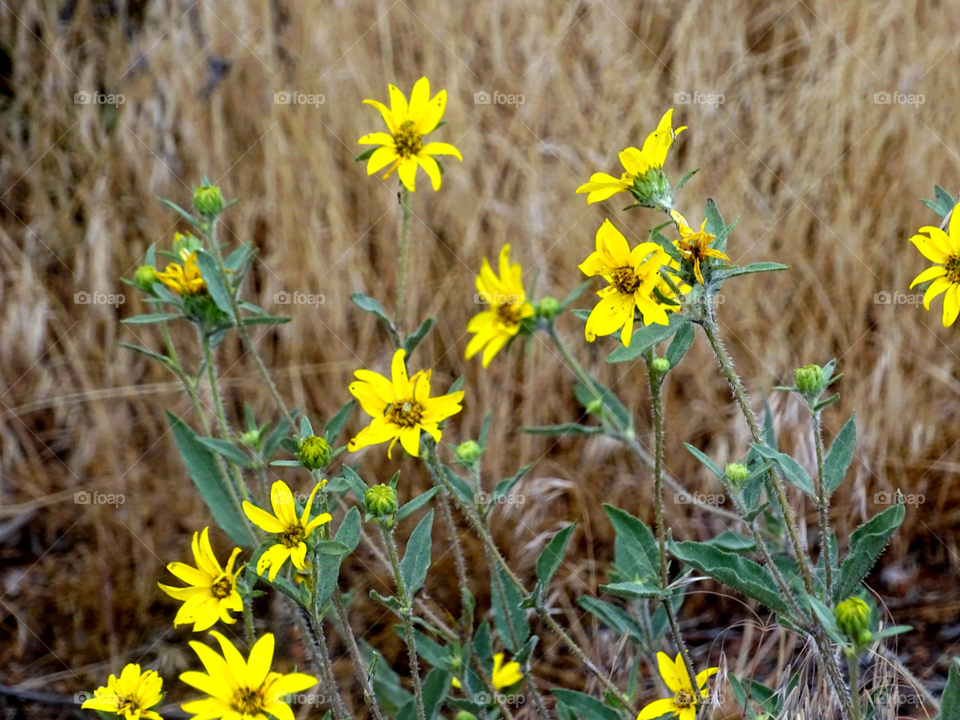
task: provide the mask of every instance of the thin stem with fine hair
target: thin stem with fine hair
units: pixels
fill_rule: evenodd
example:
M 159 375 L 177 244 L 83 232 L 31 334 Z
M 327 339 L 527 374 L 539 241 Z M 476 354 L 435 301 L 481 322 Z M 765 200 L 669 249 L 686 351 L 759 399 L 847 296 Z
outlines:
M 407 268 L 409 253 L 409 232 L 411 211 L 410 210 L 410 194 L 406 187 L 401 184 L 399 199 L 401 210 L 399 222 L 399 243 L 398 276 L 396 306 L 396 324 L 403 332 L 407 279 Z
M 821 553 L 823 560 L 825 588 L 825 601 L 829 604 L 832 597 L 832 566 L 830 554 L 829 505 L 829 497 L 825 488 L 824 471 L 824 449 L 822 429 L 821 411 L 817 410 L 812 413 L 811 418 L 815 443 L 817 464 L 817 484 L 816 488 L 818 509 Z

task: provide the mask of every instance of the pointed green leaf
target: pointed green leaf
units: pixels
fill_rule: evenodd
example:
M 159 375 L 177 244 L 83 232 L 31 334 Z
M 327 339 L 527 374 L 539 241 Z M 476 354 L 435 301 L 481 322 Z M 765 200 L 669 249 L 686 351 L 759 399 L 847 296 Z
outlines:
M 607 706 L 600 701 L 586 694 L 576 691 L 558 688 L 553 690 L 553 695 L 561 702 L 573 710 L 581 720 L 622 720 L 620 714 L 615 710 Z
M 779 452 L 763 445 L 754 443 L 749 446 L 763 457 L 776 462 L 788 482 L 812 497 L 816 495 L 812 481 L 808 473 L 798 462 L 788 455 Z
M 332 444 L 341 433 L 349 418 L 357 402 L 351 399 L 340 408 L 328 421 L 324 429 L 324 434 L 328 442 Z
M 837 435 L 832 444 L 824 461 L 824 482 L 826 495 L 829 497 L 841 484 L 852 461 L 857 434 L 856 427 L 856 414 L 854 414 Z
M 615 549 L 615 561 L 621 574 L 627 578 L 642 578 L 659 585 L 659 546 L 650 528 L 640 520 L 625 511 L 605 503 L 603 507 L 616 532 Z
M 196 251 L 197 263 L 209 294 L 221 311 L 231 317 L 233 312 L 232 307 L 231 296 L 214 256 L 201 249 Z
M 396 522 L 399 522 L 428 503 L 442 488 L 438 485 L 423 493 L 401 506 L 398 510 L 395 516 Z
M 689 322 L 686 316 L 676 313 L 670 313 L 667 325 L 652 324 L 647 326 L 641 326 L 633 332 L 629 346 L 620 345 L 605 358 L 608 364 L 634 361 L 650 349 L 671 336 L 683 325 Z
M 147 324 L 175 320 L 184 316 L 180 313 L 159 313 L 155 314 L 146 314 L 127 318 L 121 321 L 124 324 L 132 325 Z
M 424 583 L 431 563 L 433 510 L 430 510 L 415 528 L 408 541 L 403 558 L 400 563 L 401 575 L 408 595 L 411 599 Z
M 899 502 L 880 513 L 854 531 L 851 536 L 849 549 L 840 567 L 840 575 L 834 587 L 834 602 L 839 602 L 847 598 L 855 592 L 886 547 L 892 534 L 899 528 L 905 516 L 905 506 Z
M 545 547 L 537 561 L 536 569 L 537 577 L 546 588 L 562 563 L 573 532 L 577 523 L 572 523 L 558 532 Z

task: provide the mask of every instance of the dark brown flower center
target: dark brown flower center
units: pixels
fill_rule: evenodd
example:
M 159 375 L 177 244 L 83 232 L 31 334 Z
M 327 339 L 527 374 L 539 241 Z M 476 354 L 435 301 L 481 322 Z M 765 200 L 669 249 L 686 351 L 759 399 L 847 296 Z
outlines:
M 504 304 L 495 306 L 494 310 L 500 323 L 504 325 L 515 325 L 520 322 L 521 306 L 512 304 Z
M 619 293 L 625 295 L 634 293 L 640 285 L 640 281 L 633 269 L 628 267 L 624 267 L 615 269 L 612 275 L 612 283 Z
M 406 121 L 397 131 L 394 136 L 394 140 L 398 155 L 402 158 L 407 158 L 415 156 L 422 150 L 422 137 L 415 127 L 413 121 Z
M 235 693 L 232 704 L 234 710 L 242 715 L 255 715 L 263 710 L 264 700 L 261 687 L 255 689 L 240 687 Z
M 412 427 L 417 425 L 421 420 L 423 409 L 421 405 L 413 399 L 409 399 L 402 402 L 395 403 L 389 406 L 385 413 L 386 417 L 393 423 L 402 427 Z
M 233 584 L 229 576 L 224 575 L 211 586 L 211 592 L 215 598 L 221 599 L 229 597 L 232 592 Z
M 305 534 L 303 528 L 299 525 L 288 528 L 283 532 L 282 539 L 282 544 L 288 548 L 295 548 L 304 540 Z
M 948 256 L 944 264 L 947 272 L 946 277 L 948 281 L 952 284 L 960 283 L 960 254 L 953 254 Z
M 680 708 L 688 708 L 694 705 L 695 699 L 694 694 L 690 691 L 686 689 L 682 689 L 676 693 L 674 700 L 675 704 Z

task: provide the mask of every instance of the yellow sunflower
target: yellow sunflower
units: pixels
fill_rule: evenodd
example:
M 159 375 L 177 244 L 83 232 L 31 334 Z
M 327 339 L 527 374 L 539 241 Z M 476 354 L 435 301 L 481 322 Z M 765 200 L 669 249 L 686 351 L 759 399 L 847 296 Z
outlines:
M 202 277 L 196 258 L 196 251 L 190 252 L 181 248 L 180 254 L 183 264 L 171 263 L 166 266 L 165 271 L 156 275 L 157 279 L 180 296 L 189 296 L 203 294 L 207 292 L 206 284 Z
M 675 243 L 685 260 L 693 264 L 695 275 L 699 283 L 703 285 L 704 281 L 701 269 L 701 262 L 709 258 L 723 259 L 729 261 L 729 257 L 723 253 L 708 246 L 715 240 L 715 235 L 705 232 L 706 218 L 703 222 L 699 231 L 695 232 L 691 229 L 686 220 L 679 212 L 671 209 L 670 214 L 677 225 L 681 238 Z
M 920 283 L 933 280 L 924 295 L 924 308 L 929 310 L 931 301 L 939 294 L 944 293 L 942 320 L 944 327 L 952 326 L 960 313 L 960 209 L 955 205 L 949 224 L 949 235 L 938 227 L 922 227 L 919 233 L 927 233 L 929 237 L 917 234 L 910 240 L 926 258 L 937 264 L 918 275 L 911 284 L 911 288 Z
M 505 657 L 504 653 L 496 653 L 493 658 L 494 662 L 491 678 L 493 686 L 498 690 L 510 687 L 521 680 L 523 676 L 518 663 L 514 661 L 504 664 Z M 452 684 L 454 687 L 461 688 L 461 684 L 457 678 L 452 678 Z
M 621 339 L 624 346 L 629 346 L 633 330 L 635 308 L 641 312 L 644 325 L 655 324 L 665 325 L 669 322 L 666 309 L 653 295 L 653 289 L 661 284 L 660 268 L 669 264 L 669 257 L 660 246 L 652 242 L 641 243 L 631 251 L 625 237 L 606 219 L 596 235 L 596 250 L 578 267 L 588 276 L 601 276 L 610 284 L 596 294 L 602 298 L 588 318 L 585 331 L 586 339 L 591 342 L 599 335 L 609 335 L 622 328 Z
M 708 697 L 708 690 L 703 687 L 707 679 L 718 672 L 719 668 L 710 668 L 699 673 L 696 678 L 698 689 L 694 689 L 682 657 L 678 654 L 674 662 L 664 653 L 659 651 L 657 655 L 660 673 L 669 690 L 675 693 L 674 697 L 658 700 L 646 706 L 638 715 L 637 720 L 652 720 L 670 712 L 681 720 L 695 720 L 698 706 Z
M 247 501 L 243 501 L 243 509 L 249 520 L 265 531 L 279 536 L 279 541 L 263 553 L 258 561 L 257 574 L 261 575 L 269 567 L 269 581 L 273 581 L 284 563 L 289 558 L 297 570 L 304 571 L 307 567 L 305 559 L 307 550 L 306 540 L 316 528 L 330 521 L 333 517 L 328 513 L 323 513 L 311 520 L 310 515 L 315 495 L 326 481 L 322 482 L 315 486 L 307 502 L 301 518 L 297 518 L 294 497 L 288 485 L 281 480 L 272 484 L 271 493 L 271 503 L 274 516 Z
M 391 105 L 390 109 L 378 101 L 368 99 L 363 102 L 379 109 L 390 133 L 376 132 L 360 137 L 359 145 L 381 145 L 370 157 L 367 167 L 368 176 L 390 165 L 389 171 L 382 178 L 387 179 L 396 169 L 404 186 L 412 193 L 415 189 L 415 180 L 418 164 L 426 171 L 436 192 L 441 186 L 441 171 L 433 155 L 452 155 L 462 161 L 462 157 L 458 149 L 451 144 L 439 142 L 423 143 L 423 137 L 433 131 L 441 120 L 446 105 L 446 91 L 442 90 L 430 100 L 430 86 L 427 77 L 422 77 L 415 84 L 411 93 L 409 104 L 401 91 L 393 85 L 388 86 Z
M 112 674 L 109 676 L 107 686 L 98 688 L 92 698 L 84 701 L 80 708 L 116 714 L 120 718 L 127 720 L 162 720 L 161 716 L 152 710 L 162 701 L 162 679 L 155 671 L 151 670 L 141 673 L 140 664 L 129 664 L 123 668 L 119 678 Z
M 499 255 L 499 277 L 493 272 L 487 259 L 483 260 L 482 270 L 476 279 L 479 300 L 487 303 L 491 309 L 479 313 L 470 320 L 467 327 L 468 332 L 476 333 L 467 346 L 465 358 L 470 359 L 483 348 L 482 367 L 488 367 L 495 354 L 513 337 L 520 331 L 522 320 L 536 314 L 532 304 L 527 301 L 522 283 L 522 268 L 518 262 L 510 266 L 509 257 L 510 246 L 506 244 Z
M 375 372 L 367 370 L 359 370 L 354 373 L 358 380 L 349 386 L 349 390 L 359 401 L 364 411 L 373 417 L 373 421 L 349 442 L 348 449 L 353 452 L 370 445 L 391 441 L 387 457 L 391 457 L 392 449 L 398 440 L 410 455 L 418 457 L 421 431 L 428 432 L 438 443 L 441 438 L 438 423 L 462 410 L 463 391 L 431 398 L 430 393 L 431 370 L 417 372 L 412 378 L 408 378 L 404 363 L 405 352 L 401 349 L 394 354 L 392 362 L 392 381 Z
M 236 620 L 231 616 L 230 611 L 242 612 L 242 600 L 236 589 L 237 577 L 244 567 L 234 570 L 235 561 L 241 550 L 236 547 L 232 552 L 225 568 L 221 567 L 212 549 L 209 539 L 209 528 L 205 528 L 201 533 L 194 533 L 192 547 L 196 568 L 177 561 L 166 566 L 170 572 L 189 586 L 184 588 L 174 587 L 158 583 L 159 588 L 171 597 L 184 602 L 174 620 L 174 625 L 194 623 L 193 631 L 197 632 L 207 630 L 219 620 L 232 625 Z
M 223 652 L 222 656 L 210 647 L 195 641 L 190 643 L 207 672 L 189 671 L 180 674 L 180 680 L 210 696 L 181 704 L 182 710 L 193 715 L 195 720 L 214 720 L 219 717 L 228 720 L 267 720 L 271 717 L 281 720 L 295 720 L 291 707 L 282 701 L 285 696 L 312 688 L 318 683 L 314 677 L 301 673 L 283 674 L 270 671 L 275 647 L 274 635 L 266 633 L 254 646 L 247 661 L 230 641 L 215 630 L 211 634 L 217 639 Z
M 687 126 L 672 129 L 672 108 L 663 116 L 656 130 L 647 137 L 642 148 L 628 147 L 618 155 L 625 171 L 619 179 L 605 173 L 594 173 L 588 182 L 577 189 L 577 194 L 589 193 L 587 198 L 588 204 L 603 201 L 618 193 L 630 191 L 637 180 L 653 169 L 660 170 L 666 159 L 669 150 L 674 140 Z

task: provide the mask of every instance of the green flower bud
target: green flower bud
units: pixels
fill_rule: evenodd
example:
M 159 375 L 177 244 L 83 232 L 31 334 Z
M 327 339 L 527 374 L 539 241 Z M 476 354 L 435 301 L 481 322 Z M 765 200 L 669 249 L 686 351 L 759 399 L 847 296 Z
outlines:
M 557 299 L 550 296 L 546 296 L 541 299 L 537 306 L 537 313 L 549 321 L 556 317 L 560 310 L 560 303 Z
M 871 610 L 865 601 L 856 597 L 850 597 L 837 605 L 834 612 L 838 628 L 856 645 L 864 645 L 870 641 L 871 635 L 869 630 L 871 618 Z
M 587 413 L 590 414 L 595 415 L 599 414 L 603 406 L 602 399 L 595 398 L 588 403 L 585 408 Z
M 668 180 L 662 170 L 654 167 L 635 179 L 630 191 L 638 204 L 644 207 L 667 211 L 673 208 L 674 196 Z
M 152 265 L 143 265 L 138 268 L 135 274 L 134 281 L 138 288 L 147 293 L 152 293 L 152 287 L 153 283 L 158 281 L 156 270 Z
M 193 204 L 201 215 L 207 216 L 211 216 L 215 215 L 221 211 L 223 207 L 223 197 L 219 188 L 215 186 L 202 186 L 195 189 L 193 199 Z
M 330 461 L 331 449 L 328 443 L 322 438 L 315 436 L 309 436 L 300 439 L 298 442 L 298 457 L 305 467 L 310 470 L 315 470 L 323 468 Z
M 661 375 L 666 373 L 670 368 L 670 362 L 665 358 L 660 357 L 656 357 L 652 363 L 652 368 L 656 373 Z
M 725 474 L 733 486 L 739 486 L 746 480 L 750 473 L 749 469 L 745 465 L 738 463 L 731 463 L 726 465 L 725 470 Z
M 460 710 L 455 717 L 455 720 L 477 720 L 476 716 L 469 712 L 464 710 Z
M 825 378 L 822 367 L 813 364 L 799 368 L 795 370 L 795 383 L 800 393 L 809 398 L 816 398 L 822 393 L 825 383 Z
M 260 431 L 255 429 L 244 432 L 240 436 L 241 443 L 249 447 L 256 447 L 260 444 L 261 438 Z
M 466 465 L 471 465 L 477 462 L 480 458 L 482 454 L 482 449 L 476 441 L 468 440 L 458 446 L 455 452 L 457 460 Z
M 388 485 L 378 484 L 368 489 L 365 494 L 364 501 L 368 512 L 379 519 L 391 516 L 397 511 L 397 498 L 395 490 Z
M 190 233 L 183 234 L 176 232 L 173 245 L 174 252 L 180 255 L 184 254 L 189 255 L 202 248 L 202 242 Z

